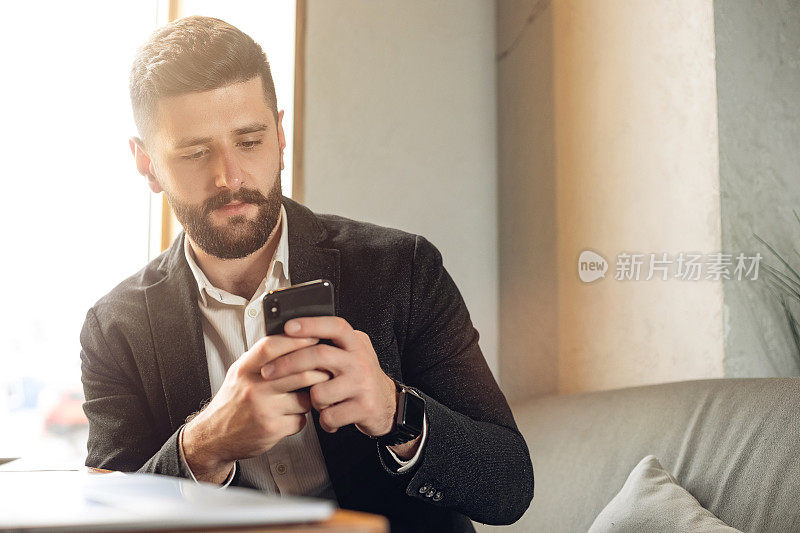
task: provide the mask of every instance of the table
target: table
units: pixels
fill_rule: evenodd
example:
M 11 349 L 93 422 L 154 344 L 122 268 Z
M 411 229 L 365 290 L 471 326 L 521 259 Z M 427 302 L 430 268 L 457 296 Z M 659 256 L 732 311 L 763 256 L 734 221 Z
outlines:
M 159 533 L 211 533 L 231 533 L 235 532 L 258 533 L 377 533 L 389 533 L 389 526 L 386 518 L 381 516 L 340 509 L 335 512 L 333 517 L 324 522 L 312 524 L 235 528 L 216 528 L 197 530 L 186 529 L 176 530 L 160 530 Z

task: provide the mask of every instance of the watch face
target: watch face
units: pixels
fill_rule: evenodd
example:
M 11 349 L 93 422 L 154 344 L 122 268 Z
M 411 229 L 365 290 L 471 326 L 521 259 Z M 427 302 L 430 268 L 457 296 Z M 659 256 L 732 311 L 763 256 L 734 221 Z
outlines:
M 424 407 L 424 400 L 407 391 L 404 395 L 405 396 L 403 415 L 403 424 L 407 430 L 414 432 L 415 435 L 421 434 L 423 429 Z

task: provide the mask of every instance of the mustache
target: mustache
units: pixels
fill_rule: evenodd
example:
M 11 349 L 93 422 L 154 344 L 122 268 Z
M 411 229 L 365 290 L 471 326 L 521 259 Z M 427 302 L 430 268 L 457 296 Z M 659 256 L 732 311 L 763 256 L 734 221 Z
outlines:
M 262 205 L 268 203 L 268 199 L 259 191 L 254 189 L 241 188 L 235 191 L 226 190 L 207 200 L 203 204 L 203 211 L 206 216 L 213 211 L 233 201 L 236 201 L 258 205 Z

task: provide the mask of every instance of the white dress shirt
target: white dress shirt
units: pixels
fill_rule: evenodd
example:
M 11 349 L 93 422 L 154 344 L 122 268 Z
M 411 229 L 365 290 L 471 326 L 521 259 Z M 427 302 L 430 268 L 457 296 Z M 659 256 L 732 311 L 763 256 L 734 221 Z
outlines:
M 212 396 L 218 392 L 232 363 L 248 350 L 266 334 L 261 298 L 268 291 L 290 286 L 289 271 L 288 220 L 285 210 L 281 205 L 279 221 L 280 227 L 280 238 L 266 276 L 250 300 L 214 287 L 197 264 L 188 239 L 184 238 L 184 250 L 186 259 L 198 285 L 198 297 Z M 336 500 L 311 415 L 306 413 L 307 423 L 299 433 L 285 437 L 263 455 L 238 461 L 242 478 L 253 486 L 272 494 L 316 496 Z M 427 436 L 427 420 L 423 419 L 423 437 L 415 455 L 408 461 L 401 460 L 387 448 L 398 464 L 398 472 L 410 469 L 418 460 Z M 193 479 L 194 475 L 184 459 L 181 434 L 180 457 Z M 235 465 L 223 487 L 229 484 L 235 473 Z

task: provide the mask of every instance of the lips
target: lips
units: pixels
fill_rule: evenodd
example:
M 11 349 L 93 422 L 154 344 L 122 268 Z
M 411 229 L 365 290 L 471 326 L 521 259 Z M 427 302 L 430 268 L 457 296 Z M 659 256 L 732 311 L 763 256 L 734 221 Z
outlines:
M 251 204 L 249 203 L 237 201 L 233 201 L 215 210 L 224 214 L 237 214 L 246 211 Z

